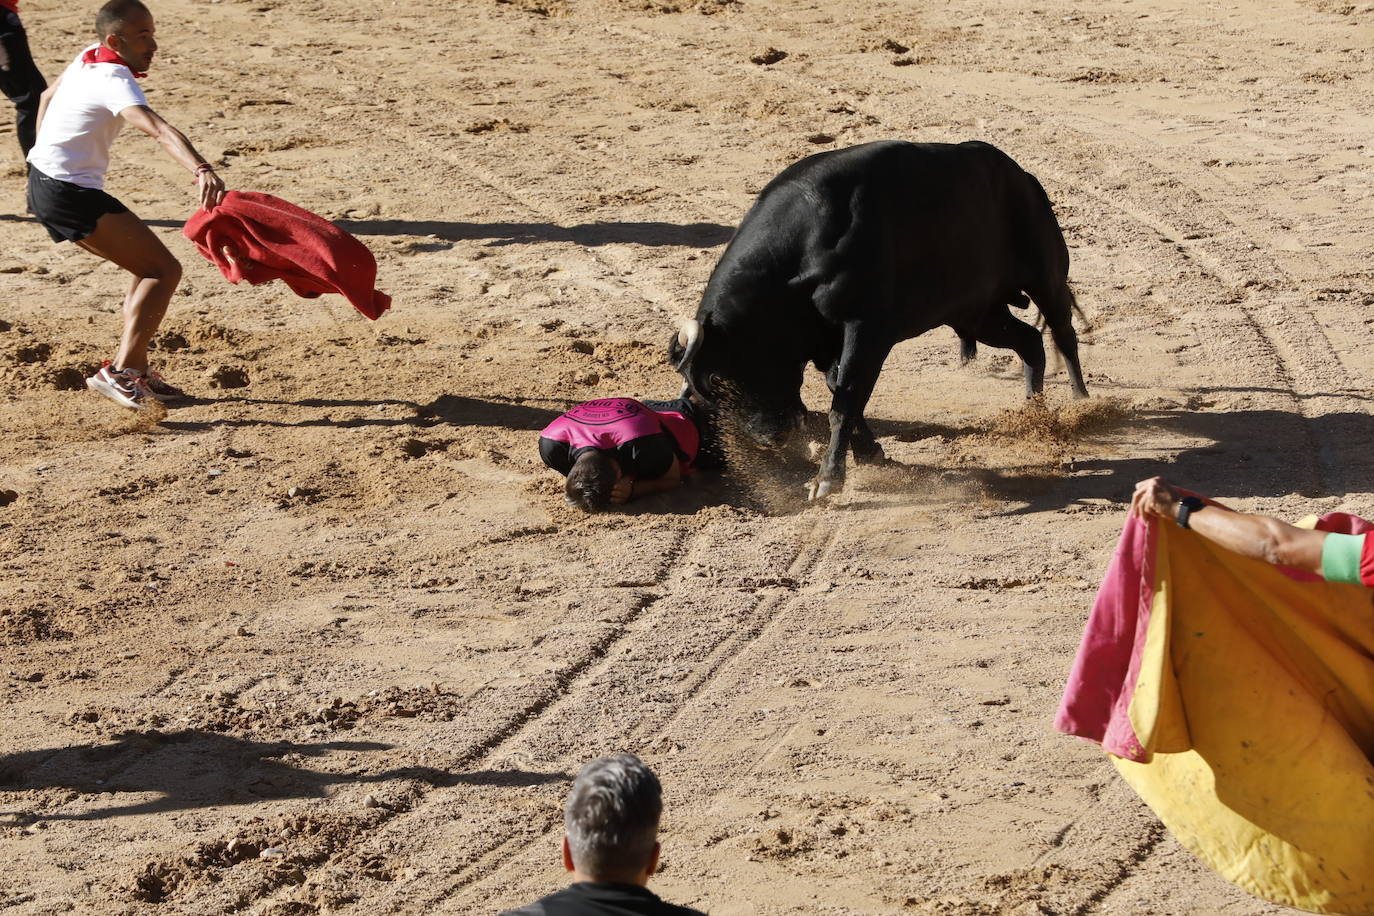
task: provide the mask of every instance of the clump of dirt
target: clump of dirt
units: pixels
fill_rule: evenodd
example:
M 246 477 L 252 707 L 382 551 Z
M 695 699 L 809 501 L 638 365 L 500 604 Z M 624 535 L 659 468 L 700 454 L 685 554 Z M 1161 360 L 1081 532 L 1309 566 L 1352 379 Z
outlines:
M 743 6 L 742 0 L 611 0 L 611 7 L 635 13 L 646 13 L 650 15 L 660 15 L 693 12 L 706 16 L 737 11 Z
M 181 332 L 168 330 L 164 336 L 170 337 L 174 335 L 185 339 L 195 347 L 206 349 L 221 349 L 242 344 L 251 338 L 250 334 L 240 329 L 232 329 L 208 320 L 196 320 L 189 325 Z
M 813 838 L 805 832 L 785 827 L 778 827 L 755 837 L 751 844 L 753 854 L 758 857 L 775 859 L 795 857 L 809 852 L 816 846 Z
M 127 895 L 137 902 L 162 903 L 194 888 L 223 881 L 225 872 L 236 867 L 256 869 L 256 882 L 263 894 L 277 887 L 303 885 L 306 872 L 355 846 L 381 824 L 414 805 L 413 795 L 351 815 L 316 813 L 274 819 L 252 818 L 234 837 L 198 844 L 190 853 L 174 859 L 149 861 L 126 887 Z
M 592 352 L 595 360 L 611 369 L 623 372 L 633 371 L 647 378 L 662 371 L 666 363 L 663 345 L 636 340 L 600 341 L 593 350 L 580 352 Z M 665 392 L 665 397 L 676 397 L 678 391 Z
M 225 365 L 221 365 L 212 370 L 208 375 L 208 382 L 211 387 L 225 389 L 235 389 L 249 386 L 249 376 L 243 368 Z
M 1128 406 L 1120 399 L 1102 398 L 1051 405 L 1043 396 L 1028 400 L 1020 407 L 1002 411 L 988 422 L 986 431 L 952 440 L 945 464 L 957 468 L 1016 468 L 1023 472 L 1033 471 L 1032 477 L 1057 476 L 1072 468 L 1072 458 L 1084 442 L 1106 432 L 1130 414 Z
M 1119 399 L 1107 398 L 1081 400 L 1052 406 L 1042 396 L 1029 399 L 1023 406 L 1001 412 L 992 422 L 989 432 L 994 435 L 1030 442 L 1066 444 L 1104 432 L 1130 414 L 1127 405 Z
M 49 376 L 49 382 L 52 388 L 58 390 L 77 391 L 86 388 L 85 380 L 88 375 L 93 374 L 95 370 L 86 371 L 81 368 L 69 366 L 53 370 Z
M 52 345 L 43 341 L 35 344 L 23 345 L 15 349 L 12 360 L 17 363 L 28 364 L 43 362 L 47 361 L 52 355 Z
M 360 720 L 413 719 L 430 722 L 455 721 L 464 711 L 465 699 L 436 684 L 407 688 L 392 686 L 349 701 L 338 695 L 321 704 L 299 706 L 284 698 L 246 704 L 233 691 L 207 691 L 185 709 L 186 715 L 174 722 L 169 714 L 119 707 L 88 706 L 72 711 L 64 720 L 71 726 L 85 726 L 99 735 L 119 737 L 139 733 L 155 734 L 160 741 L 176 740 L 179 735 L 206 732 L 222 734 L 288 735 L 307 727 L 332 732 L 352 730 Z M 53 639 L 71 635 L 49 628 L 46 616 L 17 621 L 16 634 Z M 0 615 L 0 645 L 7 639 L 6 622 L 16 615 Z M 161 732 L 171 725 L 182 731 Z
M 443 452 L 452 444 L 450 440 L 430 441 L 413 437 L 406 437 L 397 445 L 398 457 L 403 460 L 412 460 L 422 458 L 428 454 L 436 452 Z
M 487 133 L 499 130 L 503 130 L 515 133 L 525 133 L 529 131 L 529 126 L 525 124 L 511 121 L 505 118 L 483 119 L 470 123 L 462 129 L 466 132 L 473 134 Z
M 17 606 L 0 606 L 0 645 L 27 645 L 48 640 L 69 639 L 72 634 L 60 628 L 53 623 L 51 610 L 44 602 Z
M 498 5 L 510 6 L 523 12 L 545 17 L 555 17 L 559 18 L 569 16 L 571 11 L 567 0 L 495 0 Z
M 187 337 L 178 332 L 171 331 L 158 334 L 150 343 L 150 349 L 173 351 L 189 349 L 191 345 Z
M 1104 83 L 1119 83 L 1132 82 L 1131 78 L 1117 72 L 1097 67 L 1090 67 L 1067 77 L 1065 82 Z

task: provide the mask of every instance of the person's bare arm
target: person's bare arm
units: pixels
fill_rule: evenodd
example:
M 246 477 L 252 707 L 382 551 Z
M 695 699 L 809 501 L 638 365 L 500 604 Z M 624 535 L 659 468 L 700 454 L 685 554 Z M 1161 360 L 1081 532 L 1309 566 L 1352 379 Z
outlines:
M 61 78 L 60 74 L 58 78 L 40 94 L 40 101 L 36 116 L 35 130 L 40 130 L 48 105 L 61 82 Z
M 1246 557 L 1321 575 L 1323 546 L 1327 536 L 1326 532 L 1298 528 L 1271 517 L 1239 513 L 1210 505 L 1204 510 L 1195 510 L 1189 515 L 1188 524 L 1191 530 L 1227 549 Z M 1137 484 L 1132 500 L 1130 512 L 1132 516 L 1176 520 L 1181 497 L 1167 481 L 1158 476 Z
M 633 499 L 672 489 L 680 483 L 682 478 L 680 461 L 674 457 L 668 470 L 661 476 L 649 480 L 636 479 L 628 475 L 621 478 L 612 490 L 611 503 L 623 504 Z
M 133 125 L 158 141 L 172 158 L 180 163 L 196 176 L 199 184 L 201 204 L 205 209 L 211 209 L 223 200 L 225 189 L 222 181 L 184 135 L 147 106 L 134 105 L 120 111 L 120 116 Z

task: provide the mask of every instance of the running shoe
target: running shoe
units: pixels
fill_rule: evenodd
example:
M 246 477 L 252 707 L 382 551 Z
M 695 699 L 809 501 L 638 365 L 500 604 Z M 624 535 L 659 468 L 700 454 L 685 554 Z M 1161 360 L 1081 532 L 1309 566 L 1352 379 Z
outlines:
M 86 379 L 87 387 L 91 390 L 100 393 L 121 406 L 137 410 L 146 409 L 145 397 L 146 393 L 142 378 L 138 374 L 114 369 L 109 361 L 105 361 L 100 369 L 92 376 Z
M 186 398 L 186 392 L 166 381 L 164 377 L 156 371 L 150 369 L 140 379 L 142 386 L 146 393 L 154 399 L 163 402 L 171 402 Z M 125 370 L 131 372 L 134 370 Z

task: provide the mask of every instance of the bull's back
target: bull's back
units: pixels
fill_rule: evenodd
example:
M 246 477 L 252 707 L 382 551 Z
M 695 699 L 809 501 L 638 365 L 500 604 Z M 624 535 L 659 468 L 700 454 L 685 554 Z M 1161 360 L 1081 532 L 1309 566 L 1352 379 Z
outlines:
M 1007 293 L 1062 280 L 1068 271 L 1067 250 L 1047 197 L 1038 182 L 998 148 L 979 142 L 948 144 L 881 141 L 813 155 L 786 168 L 764 188 L 721 261 L 739 267 L 763 254 L 774 273 L 792 273 L 791 284 L 812 291 L 813 305 L 832 320 L 848 320 L 855 309 L 891 307 L 895 331 L 908 336 L 947 322 L 969 309 L 986 307 Z

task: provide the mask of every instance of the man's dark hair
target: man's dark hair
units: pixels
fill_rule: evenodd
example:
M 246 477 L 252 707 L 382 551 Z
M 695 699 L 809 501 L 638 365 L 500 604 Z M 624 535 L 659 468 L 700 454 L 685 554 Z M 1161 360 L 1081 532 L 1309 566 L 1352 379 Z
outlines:
M 97 14 L 95 22 L 95 28 L 97 39 L 103 42 L 107 36 L 118 31 L 131 16 L 138 12 L 149 13 L 148 7 L 140 0 L 109 0 L 101 8 Z
M 567 476 L 565 486 L 565 499 L 572 506 L 589 511 L 599 511 L 609 506 L 611 492 L 618 478 L 616 464 L 607 452 L 597 449 L 589 449 L 578 456 Z
M 575 780 L 565 806 L 565 827 L 574 866 L 580 874 L 595 881 L 631 881 L 644 871 L 653 853 L 662 809 L 661 786 L 656 776 L 636 755 L 622 754 L 591 761 L 582 768 Z

